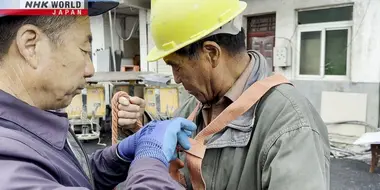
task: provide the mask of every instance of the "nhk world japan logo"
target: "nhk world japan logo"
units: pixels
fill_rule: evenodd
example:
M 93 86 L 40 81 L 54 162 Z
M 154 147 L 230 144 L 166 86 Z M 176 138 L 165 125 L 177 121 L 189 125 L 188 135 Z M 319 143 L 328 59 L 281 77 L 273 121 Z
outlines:
M 14 15 L 33 16 L 31 15 L 48 16 L 81 16 L 88 15 L 88 0 L 0 0 L 0 15 L 5 15 L 9 16 Z

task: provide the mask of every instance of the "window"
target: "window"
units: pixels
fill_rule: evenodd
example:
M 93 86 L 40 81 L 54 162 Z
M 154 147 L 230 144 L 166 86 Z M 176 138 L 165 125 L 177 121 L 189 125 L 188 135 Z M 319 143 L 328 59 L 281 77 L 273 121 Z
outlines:
M 268 15 L 264 15 L 248 17 L 248 28 L 249 28 L 247 33 L 264 32 L 273 32 L 275 31 L 276 19 L 276 14 L 266 14 Z
M 349 45 L 350 46 L 352 22 L 352 6 L 342 7 L 318 10 L 304 11 L 298 13 L 298 45 L 297 49 L 298 61 L 298 70 L 297 75 L 298 77 L 319 78 L 333 78 L 346 79 L 348 75 L 350 51 Z
M 352 6 L 348 6 L 346 7 L 339 7 L 335 8 L 323 9 L 308 11 L 300 11 L 298 14 L 298 23 L 300 24 L 304 24 L 321 23 L 326 22 L 347 21 L 351 21 L 353 16 L 353 8 Z

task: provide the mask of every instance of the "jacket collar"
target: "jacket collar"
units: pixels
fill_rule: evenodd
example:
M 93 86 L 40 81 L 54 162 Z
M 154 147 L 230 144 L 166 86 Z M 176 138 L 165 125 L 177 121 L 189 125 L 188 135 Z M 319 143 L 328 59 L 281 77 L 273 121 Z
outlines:
M 228 92 L 223 96 L 228 98 L 233 102 L 237 100 L 247 87 L 246 85 L 251 77 L 252 72 L 255 65 L 255 59 L 253 55 L 251 54 L 249 54 L 251 60 L 246 67 L 240 76 L 235 82 Z
M 43 140 L 52 146 L 58 149 L 62 150 L 66 141 L 69 126 L 69 122 L 67 118 L 67 114 L 63 113 L 56 113 L 49 111 L 45 111 L 29 105 L 26 103 L 1 90 L 0 91 L 0 118 L 7 120 L 16 124 L 20 127 L 33 134 L 39 138 Z
M 252 61 L 253 67 L 250 68 L 250 72 L 248 76 L 245 80 L 245 85 L 239 96 L 246 90 L 254 83 L 259 80 L 261 80 L 271 75 L 272 72 L 266 61 L 265 57 L 255 51 L 249 51 L 251 58 L 252 56 Z M 246 112 L 235 120 L 231 122 L 229 127 L 244 131 L 249 129 L 246 127 L 253 127 L 255 110 L 257 105 L 257 102 L 253 107 Z
M 211 148 L 237 147 L 245 147 L 250 141 L 252 132 L 254 131 L 255 112 L 258 104 L 256 103 L 255 105 L 242 115 L 228 124 L 226 130 L 211 137 L 208 141 L 206 145 L 208 149 Z M 271 74 L 271 68 L 267 64 L 265 57 L 255 51 L 251 51 L 250 54 L 253 58 L 251 64 L 253 64 L 253 67 L 249 69 L 249 73 L 248 77 L 245 77 L 245 85 L 239 96 L 255 82 L 261 80 L 265 78 Z

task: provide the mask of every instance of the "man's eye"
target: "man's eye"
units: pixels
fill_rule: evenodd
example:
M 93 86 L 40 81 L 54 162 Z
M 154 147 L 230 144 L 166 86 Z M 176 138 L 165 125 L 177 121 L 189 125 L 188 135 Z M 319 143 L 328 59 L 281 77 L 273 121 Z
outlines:
M 89 51 L 88 51 L 81 49 L 82 53 L 87 54 L 91 56 L 91 52 Z
M 176 65 L 177 66 L 172 65 L 172 67 L 171 65 L 172 69 L 178 72 L 180 69 L 180 67 Z

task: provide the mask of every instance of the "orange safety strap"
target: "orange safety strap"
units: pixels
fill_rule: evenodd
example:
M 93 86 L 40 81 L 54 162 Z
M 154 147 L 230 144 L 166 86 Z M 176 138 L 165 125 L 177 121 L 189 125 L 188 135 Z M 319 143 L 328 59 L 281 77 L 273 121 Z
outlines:
M 231 104 L 224 110 L 208 125 L 201 131 L 198 134 L 194 139 L 190 139 L 192 146 L 190 150 L 186 151 L 186 163 L 188 168 L 193 189 L 198 190 L 205 190 L 206 188 L 204 179 L 202 175 L 201 169 L 202 161 L 206 151 L 205 140 L 209 137 L 219 132 L 225 128 L 227 124 L 236 119 L 247 111 L 263 96 L 268 92 L 271 88 L 281 84 L 290 84 L 290 82 L 283 76 L 279 74 L 276 74 L 256 82 L 249 87 L 236 101 Z M 170 171 L 173 178 L 185 186 L 184 176 L 180 174 L 179 169 L 183 167 L 183 163 L 178 159 L 172 162 L 171 161 Z M 188 119 L 193 120 L 199 108 L 199 103 L 197 107 L 193 112 Z
M 172 178 L 179 182 L 180 183 L 184 186 L 186 186 L 186 182 L 184 177 L 179 170 L 180 169 L 184 167 L 184 163 L 179 159 L 178 158 L 175 160 L 170 162 L 169 172 Z M 189 116 L 187 119 L 193 121 L 194 121 L 195 117 L 196 117 L 197 113 L 201 106 L 201 103 L 198 103 L 196 107 L 193 111 Z
M 112 144 L 116 144 L 118 143 L 119 133 L 118 119 L 119 119 L 118 115 L 119 109 L 119 103 L 118 101 L 120 97 L 124 97 L 128 99 L 131 97 L 128 94 L 128 93 L 122 91 L 118 91 L 120 92 L 115 93 L 113 97 L 111 102 L 112 116 Z M 133 127 L 127 129 L 129 130 L 133 133 L 137 132 L 143 126 L 141 121 L 139 119 L 136 124 L 137 125 L 130 125 Z

